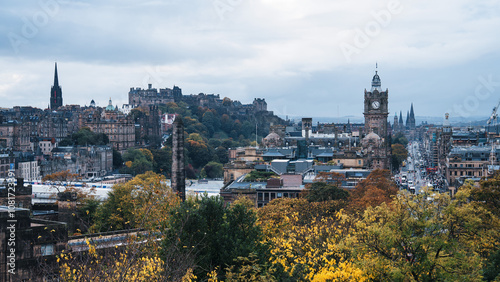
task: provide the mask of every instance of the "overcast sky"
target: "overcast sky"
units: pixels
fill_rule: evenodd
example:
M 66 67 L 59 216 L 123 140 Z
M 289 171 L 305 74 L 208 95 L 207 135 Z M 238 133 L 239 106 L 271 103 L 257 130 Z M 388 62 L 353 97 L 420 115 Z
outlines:
M 53 83 L 54 61 L 58 62 L 59 80 L 62 86 L 64 104 L 88 105 L 93 98 L 101 106 L 107 105 L 110 96 L 116 106 L 127 103 L 129 87 L 147 87 L 148 82 L 157 88 L 180 86 L 185 94 L 214 93 L 250 104 L 255 97 L 265 98 L 269 109 L 280 115 L 307 116 L 315 117 L 362 116 L 364 88 L 369 89 L 377 61 L 383 89 L 389 88 L 390 117 L 401 110 L 405 113 L 413 102 L 417 116 L 444 116 L 445 111 L 454 116 L 489 116 L 500 98 L 500 0 L 389 0 L 385 1 L 359 0 L 166 0 L 162 1 L 98 0 L 75 1 L 49 0 L 31 1 L 3 0 L 0 9 L 0 107 L 27 105 L 46 108 L 49 103 L 50 88 Z

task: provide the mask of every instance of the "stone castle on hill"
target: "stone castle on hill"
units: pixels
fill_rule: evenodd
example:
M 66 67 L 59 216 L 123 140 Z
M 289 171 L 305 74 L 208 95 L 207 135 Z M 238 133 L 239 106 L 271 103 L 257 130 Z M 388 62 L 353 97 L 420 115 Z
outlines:
M 183 95 L 180 87 L 174 86 L 171 90 L 170 88 L 158 89 L 152 87 L 152 84 L 148 84 L 148 89 L 135 88 L 131 88 L 128 94 L 129 98 L 129 107 L 139 107 L 153 105 L 183 102 L 190 106 L 214 108 L 226 108 L 231 114 L 240 115 L 246 115 L 258 113 L 263 113 L 267 112 L 267 103 L 265 99 L 255 98 L 252 104 L 243 104 L 238 101 L 233 101 L 227 98 L 221 99 L 219 94 L 207 94 L 201 93 L 197 95 Z M 273 115 L 273 112 L 269 112 L 269 115 Z

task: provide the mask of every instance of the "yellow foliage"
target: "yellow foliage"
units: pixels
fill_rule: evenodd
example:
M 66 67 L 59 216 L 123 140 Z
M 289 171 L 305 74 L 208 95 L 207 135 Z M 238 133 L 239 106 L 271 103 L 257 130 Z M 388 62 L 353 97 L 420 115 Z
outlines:
M 196 275 L 193 274 L 193 269 L 191 268 L 189 268 L 186 273 L 182 278 L 182 282 L 189 282 L 196 281 L 197 278 Z
M 95 246 L 86 239 L 89 255 L 86 262 L 74 260 L 72 255 L 60 254 L 56 261 L 60 264 L 60 278 L 64 281 L 155 281 L 159 281 L 161 277 L 161 272 L 163 268 L 163 262 L 158 256 L 141 256 L 137 253 L 132 254 L 127 251 L 117 252 L 111 257 L 105 257 L 96 252 Z

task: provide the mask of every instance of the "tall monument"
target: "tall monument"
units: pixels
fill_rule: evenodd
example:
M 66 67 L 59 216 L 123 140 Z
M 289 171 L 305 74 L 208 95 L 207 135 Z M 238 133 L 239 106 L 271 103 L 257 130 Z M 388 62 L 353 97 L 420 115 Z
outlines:
M 182 201 L 185 201 L 185 175 L 184 152 L 184 127 L 182 119 L 180 116 L 176 116 L 173 125 L 172 150 L 172 170 L 171 183 L 173 191 L 177 193 L 181 198 Z
M 62 90 L 60 86 L 59 87 L 57 68 L 57 63 L 55 63 L 55 64 L 54 84 L 51 89 L 50 100 L 50 109 L 54 110 L 62 106 L 63 102 L 62 97 Z
M 364 107 L 365 127 L 364 132 L 365 136 L 362 141 L 362 145 L 365 158 L 365 164 L 368 169 L 389 169 L 390 165 L 390 137 L 388 131 L 388 89 L 382 91 L 380 78 L 377 70 L 372 80 L 371 92 L 365 89 L 364 98 Z

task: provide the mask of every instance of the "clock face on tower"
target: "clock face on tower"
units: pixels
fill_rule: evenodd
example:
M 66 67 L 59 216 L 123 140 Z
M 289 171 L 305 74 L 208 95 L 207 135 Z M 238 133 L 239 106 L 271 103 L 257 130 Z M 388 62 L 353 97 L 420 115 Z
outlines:
M 379 109 L 380 105 L 380 102 L 378 101 L 373 101 L 375 102 L 371 102 L 373 103 L 371 104 L 373 109 Z

